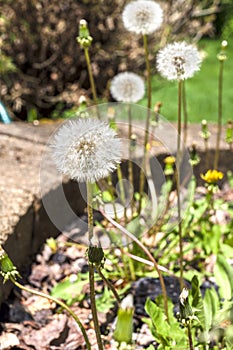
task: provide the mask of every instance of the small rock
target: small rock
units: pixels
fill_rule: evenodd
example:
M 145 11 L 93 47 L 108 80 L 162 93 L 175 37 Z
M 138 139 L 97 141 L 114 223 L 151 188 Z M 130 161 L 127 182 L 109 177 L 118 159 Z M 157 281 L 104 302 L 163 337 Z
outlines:
M 3 332 L 0 337 L 0 349 L 3 350 L 8 350 L 15 346 L 18 346 L 20 343 L 18 337 L 13 333 L 7 333 Z

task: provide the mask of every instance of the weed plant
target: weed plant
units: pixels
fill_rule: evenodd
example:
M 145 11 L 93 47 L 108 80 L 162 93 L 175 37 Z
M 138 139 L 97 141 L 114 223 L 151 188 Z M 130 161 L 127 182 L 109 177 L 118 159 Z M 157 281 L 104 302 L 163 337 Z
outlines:
M 139 0 L 128 3 L 123 13 L 123 21 L 127 30 L 142 38 L 145 53 L 147 108 L 136 105 L 145 93 L 142 78 L 131 72 L 117 77 L 111 85 L 111 92 L 118 104 L 98 105 L 89 49 L 93 42 L 86 20 L 81 20 L 77 41 L 84 51 L 93 96 L 94 106 L 86 108 L 84 99 L 76 115 L 77 119 L 70 120 L 59 128 L 52 141 L 53 157 L 59 171 L 74 180 L 86 183 L 88 224 L 87 257 L 89 268 L 88 274 L 80 274 L 74 282 L 69 277 L 54 287 L 50 295 L 24 287 L 17 281 L 21 276 L 2 247 L 0 253 L 0 267 L 4 282 L 9 280 L 18 287 L 54 301 L 72 316 L 82 331 L 87 350 L 92 347 L 84 327 L 72 310 L 71 305 L 85 297 L 81 290 L 85 283 L 89 284 L 93 323 L 99 350 L 104 349 L 110 343 L 113 349 L 140 349 L 133 338 L 133 318 L 134 308 L 133 297 L 128 291 L 133 281 L 148 276 L 159 279 L 162 293 L 155 300 L 147 299 L 145 309 L 147 316 L 143 320 L 149 327 L 155 340 L 155 345 L 150 345 L 146 350 L 161 349 L 215 349 L 233 349 L 233 272 L 231 263 L 233 256 L 233 205 L 219 195 L 223 179 L 232 190 L 232 173 L 224 174 L 218 169 L 220 140 L 222 136 L 223 67 L 223 50 L 226 59 L 226 42 L 219 48 L 220 66 L 218 101 L 218 135 L 214 166 L 208 162 L 209 170 L 198 175 L 203 180 L 202 193 L 191 170 L 200 162 L 195 147 L 189 153 L 184 142 L 186 132 L 182 127 L 185 110 L 185 100 L 189 101 L 189 88 L 184 89 L 184 83 L 187 78 L 192 85 L 192 77 L 201 67 L 202 58 L 196 46 L 185 42 L 168 43 L 157 55 L 157 69 L 162 76 L 176 83 L 176 97 L 172 96 L 170 103 L 176 112 L 177 129 L 172 136 L 168 134 L 169 125 L 159 114 L 159 108 L 154 108 L 151 101 L 157 101 L 156 91 L 152 89 L 151 63 L 148 42 L 163 21 L 163 11 L 155 1 Z M 105 340 L 100 331 L 98 311 L 105 311 L 118 304 L 117 321 L 111 339 Z M 168 296 L 164 276 L 171 276 L 179 281 L 179 312 L 174 314 L 174 304 Z M 155 146 L 162 143 L 168 148 L 164 163 L 156 166 L 154 171 L 152 164 L 156 156 Z M 208 124 L 205 120 L 199 128 L 208 153 Z M 136 132 L 135 121 L 137 115 L 143 116 L 144 129 L 139 136 Z M 101 278 L 105 284 L 104 292 L 96 299 L 95 282 Z M 110 242 L 105 248 L 96 228 L 100 228 Z M 229 122 L 226 138 L 227 144 L 232 145 L 232 126 Z M 92 215 L 94 208 L 102 214 L 103 220 L 95 223 Z M 206 281 L 211 281 L 210 286 L 203 294 L 200 286 Z M 58 250 L 56 241 L 50 239 L 46 244 Z M 163 179 L 158 192 L 159 169 L 162 169 Z M 199 95 L 193 94 L 191 103 L 199 104 Z M 219 213 L 225 213 L 228 218 L 224 221 L 219 220 Z M 121 288 L 114 283 L 120 279 L 124 281 Z M 111 263 L 110 268 L 105 265 L 106 257 Z M 141 152 L 139 157 L 135 157 L 138 147 Z M 208 260 L 215 261 L 211 269 Z M 126 151 L 126 161 L 121 163 Z M 209 92 L 202 89 L 203 96 Z M 200 70 L 196 79 L 202 74 Z

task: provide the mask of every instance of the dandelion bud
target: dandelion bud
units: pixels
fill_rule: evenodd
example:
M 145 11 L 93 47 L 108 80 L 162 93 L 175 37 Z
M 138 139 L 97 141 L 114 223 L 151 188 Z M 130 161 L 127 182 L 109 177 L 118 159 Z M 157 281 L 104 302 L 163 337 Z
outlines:
M 120 343 L 124 343 L 129 344 L 132 342 L 133 324 L 133 312 L 134 314 L 133 298 L 132 294 L 129 294 L 122 300 L 121 305 L 118 311 L 116 327 L 113 336 L 114 340 Z
M 174 166 L 176 159 L 174 156 L 167 156 L 164 160 L 165 166 L 164 173 L 166 176 L 170 176 L 174 174 Z
M 134 149 L 137 145 L 137 135 L 135 134 L 131 134 L 130 140 L 131 148 Z
M 193 312 L 188 300 L 188 297 L 189 293 L 187 288 L 183 288 L 183 289 L 180 295 L 179 300 L 180 315 L 180 319 L 183 324 L 188 324 L 191 318 L 192 319 L 193 317 Z
M 210 136 L 210 133 L 208 129 L 208 125 L 206 120 L 204 120 L 206 119 L 202 120 L 201 127 L 202 128 L 200 134 L 200 135 L 204 140 L 208 140 Z
M 196 142 L 193 142 L 190 150 L 190 162 L 192 166 L 195 166 L 199 164 L 200 162 L 200 158 L 197 152 L 197 146 Z
M 90 35 L 87 23 L 85 19 L 81 19 L 79 25 L 79 36 L 77 37 L 77 41 L 83 49 L 90 47 L 93 39 Z
M 227 58 L 226 51 L 227 45 L 228 47 L 228 42 L 225 40 L 223 40 L 221 44 L 221 49 L 217 56 L 218 60 L 221 61 L 225 61 Z
M 3 283 L 4 283 L 11 278 L 15 280 L 16 278 L 20 276 L 19 273 L 11 260 L 1 246 L 0 247 L 0 273 L 2 276 L 4 280 Z
M 90 245 L 88 249 L 88 259 L 90 263 L 95 264 L 98 266 L 101 265 L 104 258 L 104 253 L 99 241 L 96 236 L 93 236 L 90 241 Z
M 85 104 L 85 107 L 87 105 L 87 101 L 85 96 L 83 95 L 82 94 L 79 98 L 79 103 L 78 101 L 79 105 Z
M 226 48 L 228 46 L 228 42 L 225 40 L 223 40 L 221 44 L 222 49 Z

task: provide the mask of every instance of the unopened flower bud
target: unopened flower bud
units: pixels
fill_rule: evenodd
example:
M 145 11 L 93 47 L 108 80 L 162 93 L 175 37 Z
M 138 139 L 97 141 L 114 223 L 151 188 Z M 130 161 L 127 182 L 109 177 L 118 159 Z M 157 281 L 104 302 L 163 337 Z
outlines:
M 130 140 L 131 146 L 133 149 L 136 147 L 137 143 L 137 135 L 135 134 L 131 134 Z
M 195 166 L 199 164 L 200 162 L 200 158 L 197 152 L 197 146 L 196 142 L 193 142 L 190 150 L 190 162 L 192 166 Z
M 11 260 L 1 246 L 0 247 L 0 273 L 2 276 L 4 280 L 3 283 L 12 278 L 13 279 L 15 279 L 20 276 L 19 273 Z
M 104 253 L 99 241 L 96 236 L 93 236 L 90 241 L 90 245 L 88 249 L 88 259 L 90 263 L 95 264 L 99 267 L 102 263 L 104 258 Z
M 221 49 L 217 56 L 218 60 L 221 61 L 225 61 L 227 58 L 226 51 L 227 45 L 228 47 L 228 42 L 225 40 L 223 40 L 221 44 Z
M 163 161 L 164 161 L 165 165 L 164 174 L 167 176 L 169 176 L 174 174 L 174 167 L 176 159 L 174 156 L 169 156 L 165 157 Z
M 188 323 L 190 319 L 192 319 L 193 316 L 193 312 L 188 300 L 188 297 L 189 293 L 187 288 L 183 288 L 183 289 L 181 293 L 179 298 L 180 302 L 179 301 L 180 313 L 180 319 L 182 323 Z
M 121 305 L 118 311 L 116 327 L 113 336 L 114 340 L 115 340 L 120 343 L 124 343 L 129 344 L 132 342 L 133 324 L 133 312 L 134 314 L 133 298 L 132 294 L 129 294 L 122 300 Z
M 201 125 L 202 129 L 201 130 L 200 135 L 204 140 L 208 140 L 211 134 L 210 133 L 208 129 L 208 125 L 206 120 L 204 119 L 203 118 Z
M 90 35 L 88 27 L 88 25 L 85 19 L 81 19 L 79 25 L 79 36 L 77 38 L 78 43 L 79 43 L 82 49 L 90 47 L 93 39 Z

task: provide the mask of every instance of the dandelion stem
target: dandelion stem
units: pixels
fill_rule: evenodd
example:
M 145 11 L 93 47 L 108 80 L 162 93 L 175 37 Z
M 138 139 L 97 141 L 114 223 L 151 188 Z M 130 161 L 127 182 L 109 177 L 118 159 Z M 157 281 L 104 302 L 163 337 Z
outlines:
M 148 35 L 144 34 L 146 35 L 143 35 L 143 39 L 145 54 L 146 63 L 147 77 L 147 108 L 150 109 L 151 109 L 151 96 L 152 92 L 151 87 L 151 71 L 149 57 L 148 39 Z M 149 126 L 149 122 L 147 119 L 146 130 L 147 130 Z
M 89 182 L 87 182 L 87 203 L 88 221 L 88 235 L 89 243 L 93 237 L 93 210 L 92 205 L 93 197 L 92 184 Z
M 144 252 L 153 263 L 154 266 L 158 274 L 161 286 L 163 297 L 165 313 L 167 318 L 168 323 L 169 322 L 168 307 L 167 296 L 166 289 L 163 277 L 158 265 L 155 259 L 145 245 L 130 232 L 114 220 L 102 210 L 100 209 L 101 212 L 104 217 L 124 234 L 138 245 Z
M 188 120 L 187 103 L 186 94 L 185 81 L 183 81 L 182 86 L 182 100 L 183 104 L 184 120 L 184 134 L 183 141 L 185 147 L 187 143 L 188 129 Z
M 178 220 L 178 224 L 179 246 L 180 268 L 180 290 L 182 291 L 184 287 L 183 274 L 183 244 L 182 233 L 181 212 L 181 208 L 180 187 L 180 177 L 181 155 L 181 117 L 182 95 L 182 80 L 178 80 L 178 124 L 177 129 L 178 127 L 177 140 L 177 148 L 176 167 L 177 165 L 176 174 L 177 198 Z
M 99 350 L 104 350 L 102 342 L 101 336 L 98 319 L 96 304 L 95 295 L 95 285 L 94 274 L 95 274 L 94 270 L 94 266 L 91 262 L 89 265 L 89 279 L 90 293 L 90 297 L 92 313 L 93 320 L 95 331 L 98 347 Z
M 188 335 L 189 345 L 189 350 L 194 350 L 194 348 L 192 339 L 191 328 L 189 323 L 187 326 Z
M 89 263 L 89 279 L 90 293 L 91 307 L 94 326 L 97 341 L 98 347 L 99 350 L 103 350 L 103 346 L 101 336 L 100 330 L 96 305 L 95 294 L 95 281 L 94 277 L 95 277 L 94 265 L 90 262 Z M 93 210 L 92 205 L 93 199 L 92 184 L 89 182 L 87 182 L 87 200 L 88 222 L 88 236 L 90 244 L 93 237 Z
M 118 304 L 120 307 L 121 301 L 121 300 L 117 292 L 117 291 L 113 285 L 103 274 L 101 270 L 101 268 L 96 266 L 96 269 L 98 273 L 102 279 L 106 284 L 112 292 L 115 297 Z
M 90 59 L 89 52 L 89 50 L 86 46 L 84 49 L 85 57 L 87 65 L 88 73 L 91 87 L 94 103 L 97 107 L 98 104 L 96 91 L 95 84 L 92 71 Z
M 222 103 L 223 83 L 223 74 L 224 60 L 220 60 L 219 63 L 220 64 L 219 69 L 218 89 L 218 127 L 216 143 L 216 147 L 214 161 L 214 169 L 218 169 L 219 157 L 220 142 L 221 138 L 222 128 Z
M 210 169 L 209 168 L 209 152 L 208 139 L 204 139 L 205 152 L 206 158 L 205 162 L 206 170 Z
M 86 331 L 78 317 L 65 303 L 58 299 L 50 295 L 48 295 L 42 292 L 32 289 L 28 287 L 24 286 L 15 280 L 14 278 L 10 277 L 11 281 L 16 287 L 20 288 L 20 289 L 35 295 L 45 298 L 54 302 L 59 305 L 69 313 L 73 318 L 78 325 L 82 333 L 86 343 L 87 350 L 91 350 L 91 345 L 88 338 Z
M 129 152 L 128 169 L 128 175 L 129 181 L 133 189 L 134 183 L 133 171 L 132 154 L 132 146 L 131 142 L 132 130 L 132 116 L 131 107 L 129 104 L 128 109 L 128 132 L 129 148 Z M 131 203 L 131 208 L 132 214 L 133 216 L 134 206 L 134 198 L 132 198 Z
M 125 224 L 127 224 L 128 220 L 127 216 L 126 199 L 126 195 L 123 180 L 123 176 L 121 168 L 121 167 L 118 163 L 117 168 L 117 174 L 119 182 L 117 183 L 119 184 L 120 196 L 121 201 L 124 208 L 124 216 Z
M 142 167 L 140 173 L 140 174 L 139 194 L 140 194 L 139 200 L 139 204 L 138 213 L 142 212 L 141 211 L 143 194 L 145 183 L 145 176 L 144 171 L 146 163 L 148 144 L 149 136 L 149 132 L 151 113 L 151 97 L 152 93 L 151 84 L 151 71 L 149 57 L 148 41 L 148 37 L 145 33 L 145 35 L 143 35 L 143 39 L 145 54 L 146 65 L 147 77 L 147 115 L 145 127 L 144 146 L 144 151 L 142 163 Z

